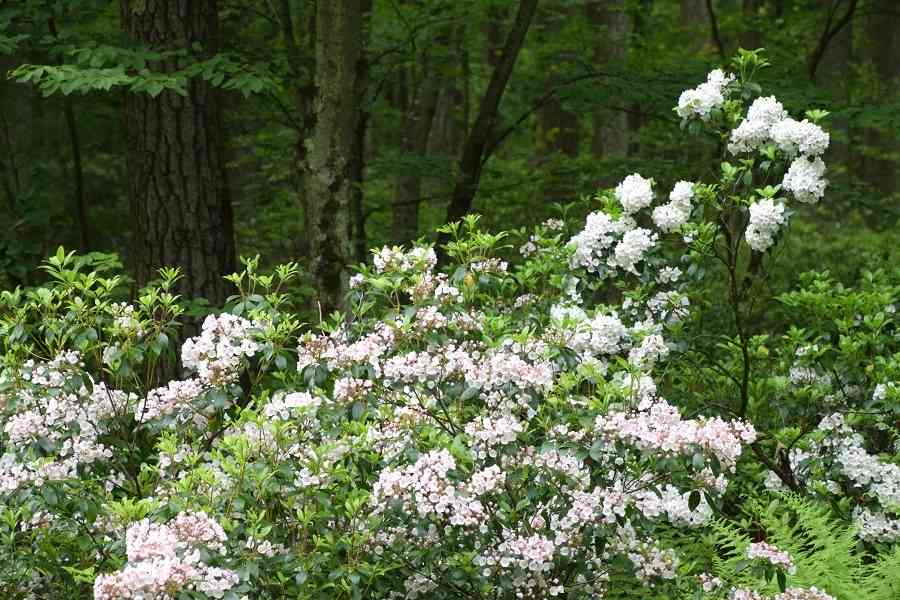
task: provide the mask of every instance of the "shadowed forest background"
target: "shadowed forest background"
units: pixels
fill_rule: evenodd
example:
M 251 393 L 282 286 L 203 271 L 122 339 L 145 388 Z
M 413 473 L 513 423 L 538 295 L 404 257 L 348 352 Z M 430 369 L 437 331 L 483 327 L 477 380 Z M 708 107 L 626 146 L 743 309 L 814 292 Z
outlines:
M 900 45 L 900 6 L 892 0 L 355 0 L 188 1 L 5 0 L 0 11 L 0 155 L 0 199 L 4 232 L 0 242 L 0 286 L 33 285 L 42 277 L 35 267 L 59 245 L 82 252 L 116 253 L 140 286 L 165 265 L 181 266 L 180 293 L 220 306 L 232 291 L 221 276 L 235 270 L 238 256 L 261 255 L 264 266 L 295 259 L 305 271 L 301 294 L 338 307 L 351 263 L 366 260 L 369 248 L 434 236 L 436 228 L 469 212 L 480 213 L 487 228 L 516 229 L 579 207 L 574 201 L 633 172 L 652 172 L 661 179 L 702 177 L 696 170 L 717 154 L 718 139 L 687 138 L 671 108 L 673 99 L 741 48 L 765 48 L 773 67 L 762 74 L 762 88 L 778 85 L 785 108 L 813 107 L 830 111 L 829 202 L 805 212 L 793 225 L 821 230 L 813 250 L 797 235 L 782 249 L 784 277 L 810 268 L 827 268 L 846 281 L 874 259 L 889 260 L 896 247 Z

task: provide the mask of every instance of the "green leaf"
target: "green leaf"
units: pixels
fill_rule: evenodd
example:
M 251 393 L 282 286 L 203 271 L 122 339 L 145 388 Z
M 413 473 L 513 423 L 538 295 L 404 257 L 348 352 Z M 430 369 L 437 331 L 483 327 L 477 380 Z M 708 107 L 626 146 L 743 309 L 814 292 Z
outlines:
M 693 512 L 699 505 L 701 498 L 700 492 L 697 490 L 693 490 L 690 494 L 688 504 L 689 510 Z

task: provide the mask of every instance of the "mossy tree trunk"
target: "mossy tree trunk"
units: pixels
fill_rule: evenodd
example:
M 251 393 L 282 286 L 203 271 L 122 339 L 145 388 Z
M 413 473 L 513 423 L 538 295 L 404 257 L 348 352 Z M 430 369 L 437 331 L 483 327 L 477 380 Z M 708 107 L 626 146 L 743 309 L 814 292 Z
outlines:
M 306 140 L 305 175 L 305 204 L 311 256 L 310 266 L 317 294 L 316 301 L 323 315 L 342 307 L 348 279 L 348 267 L 354 257 L 353 234 L 353 212 L 355 195 L 358 191 L 359 164 L 362 138 L 359 134 L 362 117 L 360 93 L 365 76 L 363 45 L 365 12 L 368 4 L 365 0 L 332 0 L 317 2 L 316 23 L 316 94 L 313 109 L 314 124 L 311 136 Z

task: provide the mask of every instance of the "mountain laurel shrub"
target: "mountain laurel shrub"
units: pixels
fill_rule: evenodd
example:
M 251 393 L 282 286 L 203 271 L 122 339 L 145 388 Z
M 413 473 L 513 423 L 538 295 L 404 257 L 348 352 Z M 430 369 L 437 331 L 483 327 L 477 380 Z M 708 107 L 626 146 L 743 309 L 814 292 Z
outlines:
M 510 234 L 482 232 L 475 215 L 448 226 L 445 263 L 426 245 L 382 249 L 351 279 L 346 310 L 309 327 L 294 316 L 287 291 L 299 273 L 293 263 L 263 275 L 253 259 L 229 279 L 239 291 L 223 312 L 211 315 L 177 348 L 185 302 L 170 292 L 178 273 L 170 269 L 129 303 L 110 257 L 58 253 L 45 264 L 47 285 L 0 294 L 0 595 L 5 598 L 175 599 L 374 598 L 707 598 L 803 600 L 855 597 L 843 578 L 812 576 L 817 552 L 849 573 L 865 571 L 872 598 L 891 598 L 890 564 L 896 564 L 898 470 L 896 463 L 896 287 L 876 273 L 861 290 L 839 290 L 823 275 L 805 277 L 799 290 L 779 296 L 783 308 L 799 313 L 796 328 L 761 336 L 749 320 L 772 254 L 797 207 L 820 200 L 827 184 L 822 157 L 829 141 L 814 110 L 797 122 L 774 97 L 762 97 L 752 75 L 766 64 L 758 52 L 740 52 L 733 74 L 719 70 L 680 97 L 676 111 L 688 132 L 718 136 L 722 149 L 715 181 L 673 183 L 666 202 L 657 201 L 658 183 L 636 174 L 592 199 L 592 212 L 579 224 L 552 218 L 516 242 Z M 696 317 L 695 306 L 708 306 L 708 272 L 727 282 L 721 332 Z M 694 385 L 713 372 L 724 384 L 708 389 Z

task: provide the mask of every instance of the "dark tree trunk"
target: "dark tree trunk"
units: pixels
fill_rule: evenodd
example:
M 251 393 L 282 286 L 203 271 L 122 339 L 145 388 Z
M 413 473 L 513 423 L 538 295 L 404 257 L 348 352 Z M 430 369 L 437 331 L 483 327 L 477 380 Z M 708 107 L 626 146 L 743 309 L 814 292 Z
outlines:
M 363 186 L 366 157 L 366 145 L 371 114 L 371 104 L 368 97 L 369 78 L 370 76 L 368 58 L 365 51 L 370 35 L 373 0 L 359 0 L 362 23 L 362 31 L 360 57 L 357 62 L 357 75 L 355 85 L 355 97 L 360 110 L 356 128 L 355 144 L 352 150 L 351 163 L 352 194 L 351 207 L 353 219 L 352 240 L 354 261 L 361 262 L 367 258 L 368 242 L 366 231 L 366 217 Z
M 579 119 L 576 113 L 568 109 L 556 89 L 562 75 L 558 56 L 543 53 L 538 53 L 538 68 L 544 79 L 544 92 L 551 98 L 539 108 L 538 119 L 541 149 L 546 152 L 561 153 L 569 157 L 577 156 L 579 149 Z M 543 44 L 559 37 L 566 23 L 575 17 L 570 7 L 563 7 L 556 11 L 547 10 L 538 13 L 538 19 L 540 36 L 538 44 Z
M 323 314 L 342 307 L 348 279 L 348 267 L 354 255 L 353 236 L 353 211 L 355 195 L 358 191 L 359 160 L 361 155 L 359 128 L 362 123 L 360 92 L 365 75 L 363 66 L 364 0 L 335 0 L 317 2 L 316 37 L 316 97 L 313 110 L 315 122 L 311 138 L 307 140 L 305 187 L 308 236 L 311 247 L 311 269 L 317 294 L 317 301 Z
M 424 197 L 441 201 L 443 206 L 452 192 L 453 182 L 451 165 L 461 153 L 462 146 L 468 134 L 469 116 L 468 105 L 470 72 L 465 30 L 460 26 L 453 26 L 446 34 L 448 41 L 447 53 L 442 62 L 437 64 L 439 75 L 435 78 L 439 91 L 429 133 L 426 154 L 447 160 L 447 167 L 436 173 L 432 172 L 421 181 Z
M 520 0 L 516 16 L 494 68 L 486 91 L 481 101 L 476 119 L 464 145 L 459 164 L 459 173 L 448 208 L 445 221 L 449 223 L 460 219 L 469 212 L 478 186 L 487 151 L 495 130 L 499 106 L 536 10 L 537 0 Z M 445 234 L 439 237 L 439 244 L 448 241 Z
M 680 5 L 680 16 L 682 26 L 692 28 L 704 26 L 707 24 L 709 17 L 707 10 L 706 0 L 681 0 Z
M 154 278 L 159 267 L 178 266 L 184 275 L 178 284 L 178 292 L 188 297 L 205 297 L 214 306 L 223 304 L 230 289 L 222 277 L 235 270 L 235 247 L 231 207 L 224 165 L 221 119 L 218 93 L 206 81 L 196 78 L 188 82 L 186 97 L 166 90 L 154 98 L 147 94 L 128 94 L 125 101 L 129 195 L 134 230 L 133 259 L 138 283 L 143 284 Z M 160 50 L 193 50 L 194 45 L 200 46 L 200 57 L 210 56 L 216 51 L 218 20 L 216 0 L 121 0 L 121 13 L 125 32 L 132 43 Z M 172 58 L 154 67 L 165 72 L 178 68 L 177 59 Z
M 833 41 L 840 33 L 851 25 L 854 14 L 858 6 L 858 0 L 848 0 L 846 7 L 841 13 L 839 9 L 843 2 L 839 1 L 828 2 L 825 8 L 826 16 L 825 23 L 819 39 L 807 59 L 807 70 L 810 81 L 815 81 L 818 68 Z M 873 5 L 877 6 L 877 2 Z
M 817 84 L 831 89 L 834 96 L 841 103 L 848 106 L 851 104 L 858 85 L 851 85 L 851 79 L 845 76 L 854 59 L 853 36 L 855 18 L 834 35 L 822 56 L 818 69 L 819 76 Z M 829 124 L 831 139 L 829 154 L 830 162 L 838 162 L 848 166 L 851 159 L 850 128 L 846 118 L 831 116 Z M 832 0 L 818 0 L 823 13 L 831 8 Z
M 762 4 L 762 0 L 743 0 L 743 5 L 742 9 L 744 22 L 743 32 L 741 38 L 741 44 L 743 48 L 752 50 L 761 47 L 761 35 L 759 13 L 760 8 Z
M 627 52 L 629 27 L 629 17 L 625 11 L 624 0 L 592 0 L 586 4 L 587 19 L 592 26 L 605 28 L 605 35 L 596 36 L 597 42 L 594 52 L 595 67 L 599 69 L 607 68 L 610 63 L 622 60 Z M 625 155 L 628 150 L 629 128 L 628 113 L 622 110 L 604 110 L 601 106 L 593 114 L 591 149 L 593 155 L 597 158 L 608 155 Z
M 873 100 L 877 103 L 895 97 L 900 83 L 900 18 L 895 0 L 872 0 L 868 6 L 869 12 L 866 19 L 867 57 L 873 66 L 878 79 Z M 898 193 L 898 164 L 895 158 L 898 138 L 896 130 L 888 125 L 878 127 L 868 127 L 863 134 L 867 152 L 863 164 L 864 178 L 889 204 L 897 205 L 891 198 Z M 874 218 L 879 219 L 877 209 Z
M 404 77 L 402 83 L 403 91 L 404 115 L 401 127 L 401 150 L 407 159 L 426 154 L 438 99 L 438 83 L 425 62 L 424 69 L 424 81 L 410 91 L 409 81 L 414 81 L 410 76 Z M 421 198 L 422 178 L 418 170 L 404 167 L 404 172 L 397 177 L 394 195 L 392 222 L 393 239 L 396 244 L 407 244 L 418 237 L 419 213 L 419 205 Z

